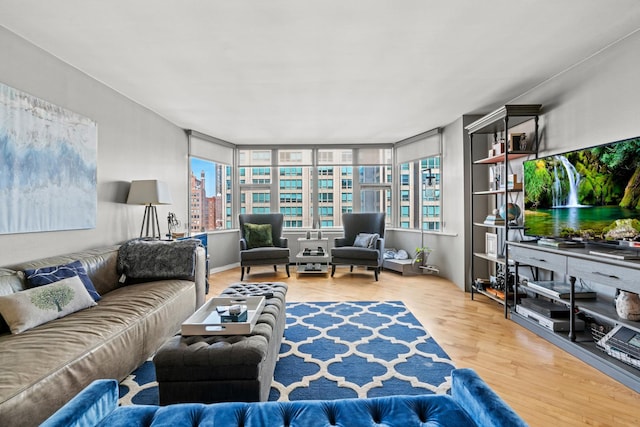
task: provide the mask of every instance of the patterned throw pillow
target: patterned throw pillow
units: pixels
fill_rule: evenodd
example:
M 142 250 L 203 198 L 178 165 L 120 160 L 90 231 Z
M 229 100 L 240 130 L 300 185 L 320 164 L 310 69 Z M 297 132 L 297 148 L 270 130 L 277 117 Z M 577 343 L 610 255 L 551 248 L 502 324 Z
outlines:
M 259 224 L 246 223 L 244 226 L 244 233 L 248 248 L 251 249 L 259 247 L 273 247 L 272 234 L 272 228 L 271 224 Z
M 50 284 L 29 289 L 0 297 L 0 313 L 5 320 L 13 334 L 17 334 L 52 320 L 63 317 L 71 313 L 96 305 L 96 303 L 89 294 L 78 275 Z
M 101 298 L 94 286 L 85 269 L 82 265 L 80 261 L 75 261 L 65 265 L 37 268 L 39 269 L 29 269 L 24 272 L 27 280 L 30 287 L 35 287 L 50 284 L 69 277 L 78 276 L 91 296 L 95 301 L 99 301 Z
M 379 237 L 379 234 L 375 233 L 371 234 L 367 233 L 359 233 L 356 237 L 354 244 L 355 247 L 369 248 L 371 249 L 375 247 L 375 243 Z

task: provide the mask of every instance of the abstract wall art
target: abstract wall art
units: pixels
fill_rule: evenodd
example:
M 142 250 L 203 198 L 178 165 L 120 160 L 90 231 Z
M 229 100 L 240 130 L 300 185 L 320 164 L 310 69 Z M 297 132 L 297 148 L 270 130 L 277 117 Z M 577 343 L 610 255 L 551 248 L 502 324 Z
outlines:
M 97 207 L 97 125 L 95 121 L 6 85 L 0 82 L 0 234 L 36 232 L 95 228 Z

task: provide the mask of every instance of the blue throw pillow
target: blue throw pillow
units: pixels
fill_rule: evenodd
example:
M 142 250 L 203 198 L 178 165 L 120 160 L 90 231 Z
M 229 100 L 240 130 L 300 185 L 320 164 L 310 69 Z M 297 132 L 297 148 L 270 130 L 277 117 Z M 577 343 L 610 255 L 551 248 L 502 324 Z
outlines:
M 67 278 L 78 276 L 94 301 L 99 301 L 101 298 L 80 261 L 75 261 L 65 265 L 38 268 L 25 270 L 25 275 L 30 287 L 35 287 L 50 284 L 61 280 Z

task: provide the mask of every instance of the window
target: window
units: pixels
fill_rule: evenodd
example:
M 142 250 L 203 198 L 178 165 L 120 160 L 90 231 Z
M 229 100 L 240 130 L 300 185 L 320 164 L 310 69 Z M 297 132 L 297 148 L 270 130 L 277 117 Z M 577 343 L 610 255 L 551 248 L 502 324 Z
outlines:
M 270 193 L 259 193 L 255 192 L 257 193 L 253 193 L 253 203 L 257 203 L 268 204 L 270 203 Z
M 231 227 L 231 166 L 191 156 L 190 161 L 190 202 L 189 223 L 190 231 L 196 233 L 223 229 Z
M 400 217 L 400 227 L 405 228 L 412 228 L 436 231 L 441 230 L 441 224 L 440 205 L 441 201 L 440 184 L 440 156 L 435 156 L 424 159 L 418 160 L 400 165 L 400 205 L 399 209 Z
M 391 148 L 343 148 L 321 149 L 315 148 L 277 149 L 239 149 L 238 174 L 240 186 L 240 210 L 247 212 L 269 209 L 273 212 L 283 212 L 286 227 L 340 227 L 343 212 L 386 212 L 389 224 L 391 220 L 391 183 L 392 179 Z

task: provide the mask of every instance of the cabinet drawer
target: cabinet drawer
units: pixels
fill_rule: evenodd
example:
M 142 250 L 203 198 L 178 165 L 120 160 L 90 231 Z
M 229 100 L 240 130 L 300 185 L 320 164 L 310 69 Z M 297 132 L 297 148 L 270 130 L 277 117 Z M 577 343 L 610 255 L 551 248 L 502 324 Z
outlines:
M 569 258 L 567 266 L 567 274 L 577 278 L 633 292 L 640 293 L 640 270 L 604 263 L 598 263 L 593 261 L 575 258 Z
M 511 259 L 520 263 L 545 269 L 546 270 L 558 272 L 564 275 L 567 265 L 567 257 L 563 255 L 547 252 L 542 250 L 525 248 L 514 246 L 509 246 L 509 255 Z

